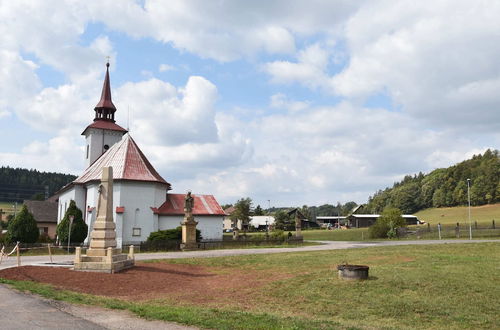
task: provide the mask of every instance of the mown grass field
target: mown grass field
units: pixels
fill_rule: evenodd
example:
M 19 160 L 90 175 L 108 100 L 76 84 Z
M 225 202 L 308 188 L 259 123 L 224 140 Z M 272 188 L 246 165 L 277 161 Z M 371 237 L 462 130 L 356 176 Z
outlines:
M 438 223 L 445 224 L 454 224 L 458 222 L 462 225 L 468 223 L 468 207 L 464 206 L 459 207 L 437 208 L 431 208 L 420 211 L 414 214 L 422 221 L 425 221 L 431 223 L 431 225 L 437 225 Z M 492 204 L 483 206 L 471 207 L 471 218 L 473 222 L 476 221 L 479 223 L 489 223 L 490 225 L 493 219 L 500 224 L 500 204 Z
M 261 286 L 253 286 L 237 294 L 245 294 L 245 304 L 240 304 L 236 300 L 212 301 L 197 305 L 188 304 L 168 297 L 142 302 L 129 301 L 93 296 L 58 290 L 46 285 L 29 282 L 3 281 L 21 290 L 28 290 L 50 298 L 128 310 L 147 318 L 173 321 L 205 328 L 230 329 L 441 329 L 500 329 L 500 292 L 498 268 L 500 264 L 500 243 L 475 243 L 467 244 L 385 247 L 317 252 L 308 252 L 199 259 L 182 259 L 151 262 L 161 262 L 202 265 L 215 273 L 226 272 L 238 274 L 252 271 L 269 280 Z M 336 273 L 336 265 L 344 262 L 355 264 L 365 264 L 370 266 L 370 279 L 362 282 L 351 282 L 338 279 Z
M 302 234 L 305 240 L 344 241 L 359 241 L 368 240 L 368 228 L 350 228 L 352 229 L 341 230 L 337 229 L 333 230 L 320 229 L 322 230 L 303 230 Z

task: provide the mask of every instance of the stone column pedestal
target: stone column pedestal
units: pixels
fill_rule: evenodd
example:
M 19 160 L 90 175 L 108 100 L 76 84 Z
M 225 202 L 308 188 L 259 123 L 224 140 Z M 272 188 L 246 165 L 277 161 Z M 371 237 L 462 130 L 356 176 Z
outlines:
M 196 238 L 196 226 L 198 223 L 192 217 L 188 218 L 186 217 L 184 221 L 182 223 L 182 240 L 181 249 L 184 251 L 190 250 L 194 250 L 198 249 L 198 244 Z

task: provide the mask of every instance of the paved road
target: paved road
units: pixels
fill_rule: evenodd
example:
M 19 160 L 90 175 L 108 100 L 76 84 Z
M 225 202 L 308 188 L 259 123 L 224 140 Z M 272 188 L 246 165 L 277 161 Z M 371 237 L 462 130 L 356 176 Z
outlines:
M 89 329 L 94 330 L 107 329 L 128 330 L 135 329 L 148 330 L 157 329 L 180 330 L 193 330 L 197 328 L 183 326 L 174 323 L 158 321 L 150 321 L 136 317 L 127 311 L 108 310 L 91 306 L 74 305 L 67 303 L 48 300 L 35 295 L 20 293 L 0 284 L 0 329 L 5 330 L 34 329 Z
M 167 259 L 190 258 L 200 257 L 204 258 L 209 257 L 234 256 L 239 255 L 260 254 L 281 253 L 311 251 L 318 251 L 342 249 L 362 248 L 378 246 L 418 245 L 441 244 L 481 243 L 484 242 L 495 242 L 500 243 L 500 240 L 419 240 L 409 241 L 405 240 L 403 241 L 356 242 L 350 241 L 321 241 L 322 245 L 307 246 L 292 248 L 273 248 L 241 249 L 209 250 L 183 252 L 170 252 L 146 253 L 136 254 L 136 260 L 161 259 Z M 46 265 L 49 261 L 49 256 L 26 256 L 21 259 L 21 265 Z M 17 263 L 15 256 L 2 261 L 0 265 L 0 269 L 15 267 Z M 58 264 L 72 262 L 73 256 L 61 255 L 59 256 L 53 256 L 53 261 Z

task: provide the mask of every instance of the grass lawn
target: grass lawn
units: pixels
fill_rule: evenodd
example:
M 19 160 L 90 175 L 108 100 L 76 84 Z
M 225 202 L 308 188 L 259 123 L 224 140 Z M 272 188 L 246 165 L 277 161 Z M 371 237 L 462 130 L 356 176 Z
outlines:
M 302 234 L 305 240 L 314 240 L 337 241 L 356 241 L 369 240 L 368 232 L 368 228 L 350 228 L 352 229 L 342 230 L 337 229 L 333 230 L 327 230 L 323 229 L 319 230 L 303 230 Z
M 415 214 L 420 220 L 428 222 L 432 225 L 437 225 L 438 223 L 445 224 L 454 224 L 458 222 L 462 225 L 463 224 L 468 223 L 468 207 L 464 206 L 459 207 L 431 208 L 420 211 Z M 500 204 L 492 204 L 483 206 L 471 207 L 471 218 L 473 222 L 476 221 L 479 223 L 488 223 L 489 226 L 494 218 L 500 228 Z
M 209 300 L 199 304 L 188 304 L 168 295 L 143 302 L 121 300 L 75 293 L 56 289 L 46 285 L 29 282 L 2 281 L 22 290 L 28 290 L 50 298 L 128 310 L 147 318 L 173 321 L 205 328 L 230 329 L 381 329 L 435 329 L 500 328 L 500 288 L 499 284 L 500 244 L 496 243 L 385 247 L 357 249 L 213 258 L 201 258 L 153 261 L 158 262 L 201 265 L 215 273 L 223 272 L 237 275 L 251 273 L 265 280 L 262 284 L 246 288 L 233 294 L 240 299 Z M 347 262 L 353 264 L 365 264 L 370 266 L 370 279 L 362 282 L 343 281 L 336 277 L 336 264 Z M 228 285 L 227 294 L 233 293 Z

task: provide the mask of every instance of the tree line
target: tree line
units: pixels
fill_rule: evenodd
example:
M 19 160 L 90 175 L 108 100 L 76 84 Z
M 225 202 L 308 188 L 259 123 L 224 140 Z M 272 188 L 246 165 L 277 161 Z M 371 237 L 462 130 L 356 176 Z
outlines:
M 62 187 L 76 179 L 74 175 L 51 172 L 41 172 L 35 169 L 12 168 L 2 166 L 0 169 L 0 201 L 11 202 L 21 202 L 27 199 L 35 199 L 42 200 L 52 195 Z
M 420 173 L 413 176 L 409 175 L 405 176 L 403 180 L 384 190 L 380 190 L 370 197 L 364 211 L 372 213 L 380 213 L 387 207 L 399 208 L 404 214 L 411 214 L 423 209 L 434 207 L 446 207 L 464 205 L 468 205 L 468 183 L 466 179 L 470 179 L 470 204 L 475 206 L 500 202 L 500 160 L 498 150 L 488 150 L 484 154 L 474 155 L 471 159 L 463 161 L 453 166 L 446 168 L 437 169 L 427 174 Z

